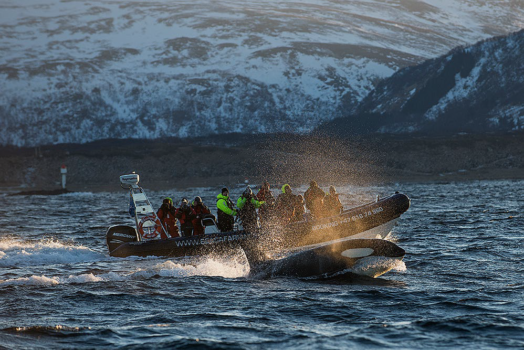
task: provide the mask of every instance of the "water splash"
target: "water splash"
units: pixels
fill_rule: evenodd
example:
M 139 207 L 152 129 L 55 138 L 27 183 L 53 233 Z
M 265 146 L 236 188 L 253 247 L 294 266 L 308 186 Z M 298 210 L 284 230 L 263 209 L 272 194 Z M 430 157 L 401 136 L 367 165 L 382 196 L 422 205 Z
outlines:
M 391 242 L 396 244 L 399 243 L 400 240 L 397 234 L 392 231 L 385 237 L 384 236 L 384 240 L 387 240 Z

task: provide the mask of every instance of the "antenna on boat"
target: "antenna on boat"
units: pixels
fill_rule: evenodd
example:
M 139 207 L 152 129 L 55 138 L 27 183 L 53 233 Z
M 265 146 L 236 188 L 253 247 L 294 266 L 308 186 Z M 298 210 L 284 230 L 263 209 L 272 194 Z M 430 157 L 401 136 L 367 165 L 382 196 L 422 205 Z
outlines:
M 139 175 L 134 172 L 130 174 L 120 176 L 120 184 L 122 188 L 129 190 L 130 196 L 129 212 L 132 217 L 134 217 L 137 230 L 139 234 L 140 240 L 144 239 L 152 239 L 157 238 L 159 234 L 163 238 L 169 237 L 165 228 L 161 223 L 145 193 L 142 188 L 138 186 L 139 180 Z

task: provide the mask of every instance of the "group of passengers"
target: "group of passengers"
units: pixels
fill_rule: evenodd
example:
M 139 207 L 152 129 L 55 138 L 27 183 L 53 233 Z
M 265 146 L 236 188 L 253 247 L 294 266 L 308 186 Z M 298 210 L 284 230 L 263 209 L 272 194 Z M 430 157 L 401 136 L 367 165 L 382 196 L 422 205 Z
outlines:
M 211 215 L 209 208 L 203 204 L 202 198 L 197 196 L 190 205 L 187 198 L 182 199 L 179 208 L 174 207 L 172 198 L 166 197 L 163 202 L 157 213 L 158 218 L 168 233 L 171 237 L 179 237 L 181 235 L 185 237 L 193 235 L 205 234 L 205 229 L 202 223 L 202 218 L 206 215 Z M 180 231 L 177 225 L 177 220 L 180 224 Z
M 171 198 L 165 198 L 162 205 L 156 214 L 171 237 L 201 235 L 205 233 L 205 228 L 202 223 L 202 219 L 207 216 L 216 219 L 217 228 L 223 233 L 234 230 L 235 217 L 239 218 L 245 230 L 250 231 L 256 230 L 259 226 L 266 227 L 276 224 L 283 226 L 292 223 L 306 220 L 306 207 L 310 212 L 311 219 L 317 219 L 341 214 L 343 207 L 334 186 L 330 186 L 328 195 L 324 192 L 315 181 L 310 182 L 310 186 L 303 196 L 294 194 L 290 185 L 286 184 L 282 186 L 282 193 L 275 199 L 268 182 L 264 181 L 256 196 L 249 185 L 235 203 L 231 200 L 228 188 L 223 188 L 221 193 L 217 195 L 217 218 L 213 216 L 207 206 L 203 204 L 201 197 L 196 197 L 190 206 L 188 199 L 183 198 L 179 208 L 175 208 Z M 177 225 L 177 219 L 180 224 L 180 231 Z

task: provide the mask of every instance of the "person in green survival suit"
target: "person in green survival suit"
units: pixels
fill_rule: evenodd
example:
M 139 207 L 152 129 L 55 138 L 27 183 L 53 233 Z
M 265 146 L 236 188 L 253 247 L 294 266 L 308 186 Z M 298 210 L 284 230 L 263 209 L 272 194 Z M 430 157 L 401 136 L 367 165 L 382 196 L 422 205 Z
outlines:
M 229 196 L 229 191 L 227 188 L 223 188 L 221 194 L 217 195 L 217 226 L 221 232 L 227 232 L 233 230 L 234 222 L 234 218 L 237 214 L 237 212 L 234 208 L 234 205 Z
M 239 216 L 242 222 L 243 227 L 246 231 L 251 232 L 258 228 L 258 219 L 256 209 L 260 208 L 266 202 L 256 200 L 253 192 L 249 186 L 248 186 L 241 196 L 237 201 L 237 207 L 239 210 Z

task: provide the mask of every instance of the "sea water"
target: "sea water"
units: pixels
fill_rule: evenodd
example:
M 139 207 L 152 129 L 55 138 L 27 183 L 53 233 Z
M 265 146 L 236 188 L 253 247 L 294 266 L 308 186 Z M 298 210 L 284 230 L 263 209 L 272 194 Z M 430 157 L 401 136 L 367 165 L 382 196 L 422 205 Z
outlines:
M 105 245 L 105 233 L 109 225 L 134 223 L 127 213 L 128 195 L 125 191 L 110 193 L 75 193 L 57 196 L 0 196 L 0 348 L 65 348 L 86 349 L 97 348 L 162 349 L 193 348 L 256 349 L 385 348 L 418 349 L 471 348 L 481 349 L 524 348 L 524 181 L 478 181 L 435 184 L 401 184 L 370 187 L 340 186 L 341 199 L 347 207 L 370 201 L 398 190 L 412 198 L 412 207 L 401 218 L 389 238 L 407 251 L 404 261 L 379 279 L 359 278 L 349 271 L 328 279 L 273 278 L 261 280 L 249 277 L 249 267 L 241 251 L 226 258 L 209 258 L 198 261 L 158 258 L 111 258 Z M 182 191 L 146 192 L 157 208 L 163 197 L 201 196 L 212 208 L 218 189 L 195 188 Z M 232 190 L 233 197 L 243 192 L 241 187 Z

